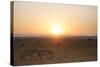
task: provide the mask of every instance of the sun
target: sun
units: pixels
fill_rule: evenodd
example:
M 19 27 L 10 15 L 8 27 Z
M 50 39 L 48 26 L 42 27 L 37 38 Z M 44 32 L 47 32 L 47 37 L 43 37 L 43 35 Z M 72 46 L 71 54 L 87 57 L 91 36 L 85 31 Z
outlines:
M 62 29 L 60 25 L 56 24 L 54 26 L 53 24 L 51 31 L 53 35 L 60 35 L 62 33 Z

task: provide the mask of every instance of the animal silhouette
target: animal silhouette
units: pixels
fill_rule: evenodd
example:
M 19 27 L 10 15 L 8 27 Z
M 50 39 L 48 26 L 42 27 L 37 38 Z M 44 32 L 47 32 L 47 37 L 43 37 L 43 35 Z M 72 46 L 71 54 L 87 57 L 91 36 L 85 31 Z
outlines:
M 22 61 L 29 60 L 29 61 L 33 59 L 51 59 L 55 56 L 53 56 L 53 52 L 48 50 L 38 49 L 32 49 L 28 50 L 24 50 L 21 55 L 20 58 Z

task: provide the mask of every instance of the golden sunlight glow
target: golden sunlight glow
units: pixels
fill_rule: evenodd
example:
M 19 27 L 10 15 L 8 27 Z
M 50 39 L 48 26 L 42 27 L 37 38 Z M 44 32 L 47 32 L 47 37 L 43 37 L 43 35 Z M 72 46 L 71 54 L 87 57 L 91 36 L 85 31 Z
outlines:
M 43 36 L 45 35 L 50 36 L 54 35 L 53 36 L 55 39 L 58 38 L 66 36 L 97 36 L 97 6 L 91 6 L 75 5 L 69 5 L 61 4 L 63 5 L 58 4 L 54 5 L 56 4 L 49 4 L 49 5 L 45 3 L 40 3 L 24 2 L 14 2 L 14 10 L 13 14 L 14 12 L 13 21 L 14 19 L 13 24 L 14 24 L 13 28 L 13 32 L 12 33 L 16 36 L 22 35 L 27 36 L 39 35 Z
M 56 24 L 57 25 L 53 25 L 51 30 L 52 34 L 56 35 L 60 35 L 62 32 L 61 26 Z

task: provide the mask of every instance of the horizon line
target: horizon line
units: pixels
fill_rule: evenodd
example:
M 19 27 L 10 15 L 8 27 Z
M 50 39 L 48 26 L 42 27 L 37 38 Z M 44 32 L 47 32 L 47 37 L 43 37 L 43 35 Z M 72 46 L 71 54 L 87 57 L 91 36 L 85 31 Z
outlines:
M 14 35 L 16 34 L 10 34 L 14 37 L 27 37 L 40 36 L 62 36 L 60 37 L 66 36 L 64 37 L 69 36 L 98 36 L 96 35 L 56 35 L 44 34 L 27 34 L 29 35 L 24 34 L 20 34 Z

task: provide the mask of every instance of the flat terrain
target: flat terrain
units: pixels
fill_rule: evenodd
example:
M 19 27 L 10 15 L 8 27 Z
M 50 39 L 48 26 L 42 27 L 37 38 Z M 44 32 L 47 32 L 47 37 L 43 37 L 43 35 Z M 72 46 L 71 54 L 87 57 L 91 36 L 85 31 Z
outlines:
M 89 37 L 91 36 L 71 37 L 63 37 L 59 38 L 51 37 L 47 37 L 43 36 L 45 37 L 15 37 L 14 36 L 13 41 L 14 56 L 13 57 L 14 61 L 14 65 L 21 65 L 36 64 L 44 64 L 59 63 L 73 62 L 88 61 L 96 61 L 97 59 L 97 37 L 93 36 Z

